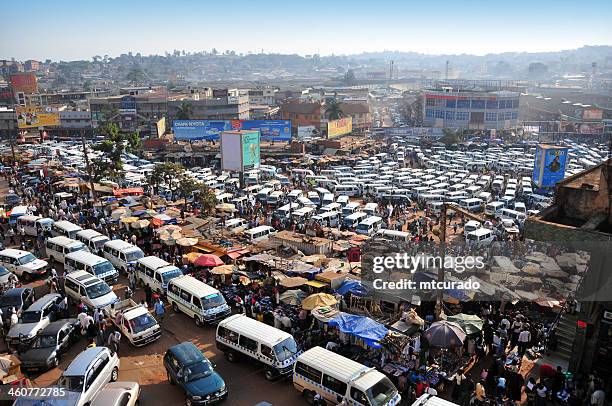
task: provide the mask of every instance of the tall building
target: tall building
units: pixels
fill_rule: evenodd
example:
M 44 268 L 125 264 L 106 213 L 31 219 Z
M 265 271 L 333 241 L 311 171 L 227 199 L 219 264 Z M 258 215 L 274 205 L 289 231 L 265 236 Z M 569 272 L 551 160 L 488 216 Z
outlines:
M 171 123 L 177 118 L 177 114 L 183 105 L 189 106 L 190 114 L 190 119 L 205 120 L 246 120 L 250 119 L 249 108 L 249 96 L 231 92 L 224 92 L 215 90 L 212 97 L 208 97 L 202 98 L 192 95 L 188 97 L 177 97 L 168 101 L 168 117 Z
M 491 129 L 503 130 L 517 127 L 518 123 L 519 101 L 519 93 L 505 90 L 489 91 L 460 89 L 449 86 L 434 90 L 427 90 L 422 93 L 423 101 L 423 122 L 425 126 L 445 128 L 470 129 L 480 130 Z
M 144 133 L 149 131 L 152 122 L 156 122 L 168 113 L 167 98 L 165 93 L 150 92 L 136 95 L 122 95 L 99 98 L 93 98 L 89 100 L 92 124 L 94 128 L 106 121 L 114 122 L 124 131 L 139 131 Z

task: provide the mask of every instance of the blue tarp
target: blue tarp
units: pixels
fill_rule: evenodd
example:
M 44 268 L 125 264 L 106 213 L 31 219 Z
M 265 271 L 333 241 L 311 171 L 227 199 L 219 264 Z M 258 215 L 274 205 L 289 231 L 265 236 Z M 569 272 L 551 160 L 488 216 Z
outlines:
M 328 322 L 329 325 L 337 328 L 344 333 L 352 335 L 364 341 L 369 346 L 375 348 L 381 348 L 379 341 L 383 339 L 388 333 L 388 329 L 381 324 L 367 317 L 350 314 L 341 312 Z
M 354 280 L 345 280 L 342 284 L 336 291 L 337 294 L 344 295 L 349 292 L 354 295 L 361 297 L 366 296 L 367 292 L 367 288 L 361 284 L 361 282 Z

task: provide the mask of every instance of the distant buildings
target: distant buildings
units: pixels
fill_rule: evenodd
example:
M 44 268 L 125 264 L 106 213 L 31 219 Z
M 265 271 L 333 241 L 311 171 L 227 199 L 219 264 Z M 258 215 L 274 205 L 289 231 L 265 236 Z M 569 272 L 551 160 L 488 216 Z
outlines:
M 165 116 L 167 112 L 167 98 L 165 93 L 151 92 L 135 95 L 122 95 L 99 98 L 91 98 L 89 103 L 93 128 L 104 122 L 112 122 L 118 125 L 121 130 L 126 131 L 134 131 L 149 132 L 151 123 L 155 122 Z
M 434 90 L 427 90 L 422 93 L 423 101 L 423 122 L 425 126 L 444 128 L 450 128 L 480 130 L 490 129 L 505 130 L 518 127 L 519 93 L 504 90 L 492 91 L 486 91 L 473 89 L 458 89 L 449 86 Z
M 292 127 L 295 128 L 303 126 L 314 126 L 322 133 L 326 133 L 328 119 L 326 115 L 326 104 L 322 102 L 301 102 L 292 100 L 284 103 L 280 106 L 280 119 L 292 120 Z M 353 132 L 360 132 L 371 128 L 372 124 L 372 119 L 371 108 L 367 102 L 352 102 L 350 103 L 340 103 L 340 107 L 345 117 L 351 117 L 353 122 Z

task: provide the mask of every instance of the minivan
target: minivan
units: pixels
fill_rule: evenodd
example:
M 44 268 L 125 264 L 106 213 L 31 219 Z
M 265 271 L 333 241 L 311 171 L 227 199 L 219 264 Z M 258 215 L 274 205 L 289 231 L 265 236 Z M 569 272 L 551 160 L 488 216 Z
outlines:
M 36 275 L 42 275 L 46 273 L 48 264 L 46 261 L 36 258 L 32 253 L 25 251 L 14 249 L 5 249 L 0 252 L 0 265 L 4 266 L 9 271 L 20 277 L 22 277 L 26 280 L 31 280 Z
M 459 207 L 460 207 L 467 210 L 471 212 L 478 212 L 480 211 L 482 207 L 483 201 L 477 198 L 468 198 L 470 199 L 465 199 L 460 201 L 459 203 Z
M 248 317 L 243 314 L 236 314 L 223 320 L 218 324 L 216 334 L 216 345 L 219 350 L 223 351 L 228 361 L 235 362 L 241 356 L 261 364 L 265 367 L 265 379 L 272 380 L 280 376 L 290 375 L 296 360 L 301 353 L 295 340 L 291 334 Z
M 372 235 L 378 231 L 382 226 L 383 221 L 381 217 L 375 216 L 370 216 L 365 219 L 358 224 L 355 230 L 356 234 Z
M 65 256 L 70 253 L 78 251 L 88 251 L 86 246 L 82 242 L 62 236 L 58 236 L 47 239 L 45 243 L 45 251 L 47 256 L 50 261 L 55 261 L 64 264 Z
M 45 218 L 38 216 L 34 216 L 26 215 L 18 218 L 17 220 L 17 224 L 24 227 L 25 234 L 29 236 L 35 237 L 39 235 L 43 235 L 43 232 L 50 231 L 54 222 L 51 218 Z
M 182 271 L 175 266 L 155 256 L 147 256 L 137 260 L 135 267 L 136 277 L 141 286 L 149 286 L 153 291 L 165 294 L 169 281 L 172 279 L 183 275 Z
M 366 366 L 329 350 L 316 346 L 301 354 L 294 365 L 293 376 L 293 386 L 303 394 L 309 404 L 318 393 L 327 403 L 336 404 L 343 402 L 354 405 L 368 405 L 387 406 L 398 405 L 401 400 L 401 396 L 395 386 L 385 375 L 374 368 Z
M 116 283 L 118 278 L 118 273 L 110 261 L 106 259 L 85 251 L 76 251 L 66 255 L 64 261 L 65 270 L 68 272 L 73 272 L 79 270 L 83 270 L 103 280 L 111 285 Z
M 105 243 L 103 247 L 104 257 L 110 261 L 119 271 L 122 271 L 127 274 L 128 270 L 135 265 L 137 260 L 144 257 L 144 252 L 138 247 L 122 240 L 110 240 Z
M 276 230 L 273 227 L 265 225 L 261 225 L 244 231 L 244 235 L 246 235 L 250 243 L 261 240 L 266 239 L 271 235 L 275 234 Z
M 83 270 L 66 274 L 64 285 L 65 291 L 70 300 L 76 303 L 82 300 L 86 304 L 88 308 L 93 309 L 108 306 L 118 301 L 117 297 L 107 283 L 100 279 Z
M 485 214 L 492 217 L 497 217 L 497 213 L 501 211 L 505 207 L 505 203 L 503 202 L 496 201 L 494 202 L 488 203 L 485 207 Z
M 118 379 L 118 375 L 120 363 L 117 353 L 112 353 L 107 347 L 96 347 L 92 348 L 88 348 L 82 352 L 74 359 L 63 373 L 58 382 L 58 386 L 65 388 L 67 391 L 79 394 L 79 399 L 75 406 L 81 406 L 90 405 L 95 396 L 101 391 L 108 382 L 114 382 Z
M 201 326 L 206 322 L 213 322 L 223 318 L 232 313 L 224 298 L 218 290 L 208 285 L 189 275 L 184 275 L 171 279 L 168 284 L 167 295 L 168 302 L 172 305 L 175 312 L 182 312 L 194 319 L 196 325 Z
M 346 228 L 351 229 L 355 227 L 358 224 L 364 219 L 368 217 L 368 215 L 364 212 L 355 212 L 343 218 L 343 224 Z
M 482 227 L 466 234 L 466 242 L 471 246 L 479 248 L 485 247 L 492 243 L 494 239 L 493 231 L 483 227 Z
M 106 236 L 93 229 L 86 229 L 79 231 L 76 235 L 76 239 L 80 241 L 86 245 L 90 251 L 90 252 L 98 254 L 103 252 L 102 250 L 105 243 L 110 240 L 109 237 Z
M 51 232 L 53 236 L 64 236 L 73 239 L 75 239 L 78 232 L 82 230 L 80 226 L 65 220 L 61 220 L 53 223 L 52 227 Z

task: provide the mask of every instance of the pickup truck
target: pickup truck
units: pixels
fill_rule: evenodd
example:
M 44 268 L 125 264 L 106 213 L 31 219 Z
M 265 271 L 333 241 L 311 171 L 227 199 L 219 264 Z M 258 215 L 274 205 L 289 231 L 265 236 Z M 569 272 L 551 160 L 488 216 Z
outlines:
M 126 299 L 113 304 L 109 305 L 108 312 L 113 322 L 125 337 L 129 340 L 131 344 L 137 347 L 143 346 L 158 339 L 161 335 L 161 329 L 155 318 L 151 315 L 146 307 L 135 302 L 131 299 Z

